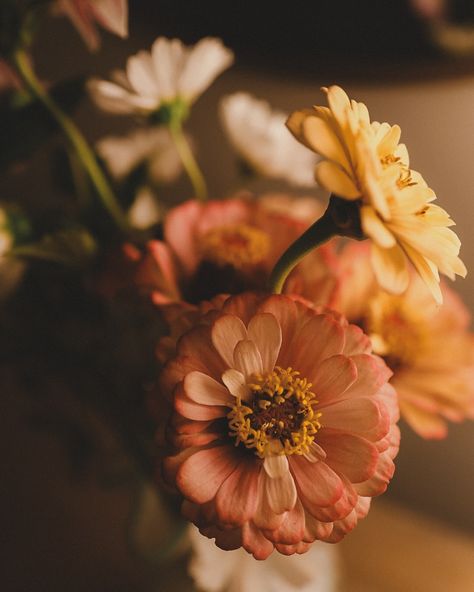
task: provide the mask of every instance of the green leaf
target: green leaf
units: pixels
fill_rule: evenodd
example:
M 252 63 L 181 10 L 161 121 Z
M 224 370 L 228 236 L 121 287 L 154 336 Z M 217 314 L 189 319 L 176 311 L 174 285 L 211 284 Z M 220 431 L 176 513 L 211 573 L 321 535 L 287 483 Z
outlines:
M 17 247 L 10 251 L 9 255 L 17 257 L 21 257 L 37 259 L 49 261 L 69 266 L 83 266 L 90 262 L 97 252 L 97 243 L 87 229 L 79 227 L 71 227 L 73 228 L 63 229 L 53 234 L 46 235 L 39 241 L 35 243 L 25 244 Z
M 2 132 L 0 136 L 0 170 L 4 169 L 10 165 L 27 159 L 55 133 L 60 129 L 56 122 L 42 104 L 36 100 L 31 100 L 17 108 L 5 109 L 0 113 L 0 128 Z M 69 114 L 73 112 L 84 93 L 84 78 L 78 78 L 58 83 L 53 89 L 51 94 L 55 101 Z

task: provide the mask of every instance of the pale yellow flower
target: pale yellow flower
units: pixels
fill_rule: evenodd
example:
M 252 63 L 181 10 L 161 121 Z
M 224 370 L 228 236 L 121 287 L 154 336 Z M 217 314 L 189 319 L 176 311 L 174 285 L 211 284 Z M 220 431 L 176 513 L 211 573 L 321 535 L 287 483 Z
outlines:
M 360 224 L 365 235 L 372 240 L 372 264 L 378 281 L 383 288 L 392 293 L 399 294 L 405 292 L 409 280 L 408 263 L 409 259 L 429 288 L 437 302 L 443 301 L 439 285 L 439 271 L 453 279 L 455 274 L 465 277 L 466 269 L 459 257 L 460 242 L 457 236 L 449 227 L 455 224 L 443 209 L 431 203 L 436 197 L 419 173 L 410 169 L 408 152 L 405 145 L 399 143 L 401 131 L 398 125 L 391 126 L 387 123 L 371 122 L 366 105 L 349 99 L 341 87 L 333 86 L 324 90 L 327 94 L 329 107 L 315 107 L 311 110 L 297 111 L 290 116 L 287 125 L 297 139 L 326 159 L 316 166 L 316 180 L 325 189 L 344 199 L 357 202 L 360 207 Z

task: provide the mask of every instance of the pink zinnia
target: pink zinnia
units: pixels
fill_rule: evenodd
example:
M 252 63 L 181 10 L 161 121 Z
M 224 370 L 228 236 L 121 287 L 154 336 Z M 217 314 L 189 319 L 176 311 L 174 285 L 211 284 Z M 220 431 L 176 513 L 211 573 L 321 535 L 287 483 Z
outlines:
M 224 550 L 242 547 L 259 559 L 265 559 L 275 548 L 283 554 L 304 553 L 316 539 L 331 542 L 339 541 L 368 511 L 371 497 L 384 492 L 394 470 L 393 460 L 398 450 L 399 433 L 395 423 L 398 417 L 395 392 L 387 382 L 391 374 L 381 359 L 370 354 L 370 342 L 360 329 L 329 313 L 321 313 L 309 305 L 282 295 L 264 296 L 246 293 L 239 296 L 216 299 L 193 327 L 182 335 L 161 376 L 161 395 L 174 402 L 174 411 L 168 425 L 168 437 L 175 448 L 175 454 L 164 459 L 164 477 L 185 497 L 181 511 Z
M 291 198 L 281 195 L 269 195 L 259 201 L 246 196 L 200 203 L 195 200 L 188 201 L 172 209 L 164 220 L 164 241 L 149 241 L 146 253 L 139 264 L 136 279 L 137 284 L 151 292 L 156 304 L 165 304 L 182 300 L 196 303 L 220 293 L 236 294 L 244 291 L 265 289 L 271 270 L 280 256 L 322 212 L 320 205 L 314 198 L 310 203 L 307 198 Z M 299 293 L 311 292 L 318 304 L 330 305 L 337 287 L 337 278 L 332 269 L 334 265 L 334 255 L 331 245 L 326 245 L 309 255 L 303 263 L 309 274 L 302 272 L 303 266 L 298 266 L 290 277 L 285 290 L 289 293 L 297 289 Z
M 92 50 L 98 50 L 100 43 L 100 39 L 97 29 L 96 24 L 123 38 L 128 37 L 128 0 L 57 0 L 54 6 L 57 12 L 66 15 L 71 21 L 83 38 L 87 46 Z

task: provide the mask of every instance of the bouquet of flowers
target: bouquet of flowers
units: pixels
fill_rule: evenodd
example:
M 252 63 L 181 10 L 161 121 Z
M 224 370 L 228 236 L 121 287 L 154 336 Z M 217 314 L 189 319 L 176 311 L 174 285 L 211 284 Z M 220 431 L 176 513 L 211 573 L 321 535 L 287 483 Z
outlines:
M 448 422 L 474 417 L 474 346 L 467 309 L 443 278 L 466 275 L 452 221 L 421 174 L 412 168 L 399 126 L 372 121 L 366 105 L 350 98 L 338 85 L 321 89 L 326 103 L 286 114 L 242 91 L 222 98 L 219 117 L 233 149 L 247 171 L 300 189 L 252 195 L 246 182 L 226 196 L 209 198 L 205 179 L 195 155 L 196 142 L 184 128 L 195 103 L 215 78 L 232 65 L 233 53 L 217 38 L 204 38 L 193 46 L 162 37 L 132 57 L 107 80 L 67 81 L 56 85 L 40 79 L 35 68 L 34 43 L 37 29 L 53 15 L 69 16 L 91 50 L 99 48 L 98 25 L 123 37 L 127 36 L 127 0 L 7 0 L 1 7 L 1 79 L 3 118 L 0 161 L 3 169 L 27 171 L 35 153 L 57 131 L 63 139 L 58 155 L 62 175 L 47 190 L 59 198 L 12 201 L 3 196 L 0 211 L 0 264 L 2 320 L 11 351 L 23 356 L 44 334 L 85 373 L 106 375 L 108 387 L 99 396 L 79 394 L 106 416 L 122 438 L 132 459 L 160 499 L 161 522 L 168 525 L 158 557 L 168 557 L 188 544 L 192 549 L 189 568 L 197 586 L 206 591 L 269 589 L 334 591 L 329 543 L 337 543 L 368 514 L 372 498 L 385 492 L 393 475 L 401 435 L 397 426 L 400 414 L 421 438 L 445 438 Z M 102 113 L 129 119 L 135 127 L 126 135 L 104 137 L 92 147 L 71 114 L 84 89 Z M 188 176 L 187 194 L 172 195 L 173 182 L 184 173 Z M 310 193 L 316 185 L 328 193 L 327 204 Z

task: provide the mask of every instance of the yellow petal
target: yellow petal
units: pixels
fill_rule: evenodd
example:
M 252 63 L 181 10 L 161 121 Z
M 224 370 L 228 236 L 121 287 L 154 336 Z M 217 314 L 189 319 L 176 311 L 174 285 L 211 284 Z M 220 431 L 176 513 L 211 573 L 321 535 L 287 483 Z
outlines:
M 328 191 L 338 196 L 351 200 L 357 199 L 361 196 L 360 192 L 350 177 L 336 164 L 330 161 L 323 161 L 317 165 L 315 175 L 317 181 L 319 185 Z
M 304 109 L 293 112 L 288 118 L 286 122 L 286 126 L 296 139 L 308 147 L 312 149 L 305 139 L 303 132 L 303 123 L 307 117 L 314 115 L 314 111 L 310 109 Z
M 351 168 L 349 162 L 342 145 L 335 131 L 331 126 L 329 122 L 316 116 L 308 116 L 302 123 L 303 136 L 306 144 L 313 150 L 324 157 L 337 163 L 350 174 Z
M 443 298 L 439 283 L 439 275 L 436 266 L 429 260 L 424 257 L 409 245 L 404 242 L 403 247 L 407 255 L 423 281 L 429 289 L 435 300 L 438 304 L 442 304 Z
M 326 90 L 327 93 L 328 103 L 331 110 L 341 127 L 345 128 L 347 121 L 347 113 L 351 106 L 350 101 L 348 96 L 342 88 L 336 85 L 333 85 Z
M 399 245 L 396 245 L 389 249 L 380 248 L 377 244 L 372 243 L 371 255 L 371 259 L 374 272 L 380 286 L 390 293 L 395 294 L 401 294 L 407 289 L 409 281 L 409 276 L 406 257 Z
M 396 243 L 396 239 L 371 206 L 363 206 L 360 212 L 362 229 L 366 236 L 372 239 L 381 247 L 387 249 L 393 247 Z
M 378 153 L 380 158 L 384 158 L 385 156 L 394 154 L 401 136 L 401 130 L 398 125 L 394 125 L 387 131 L 381 140 L 378 145 Z

